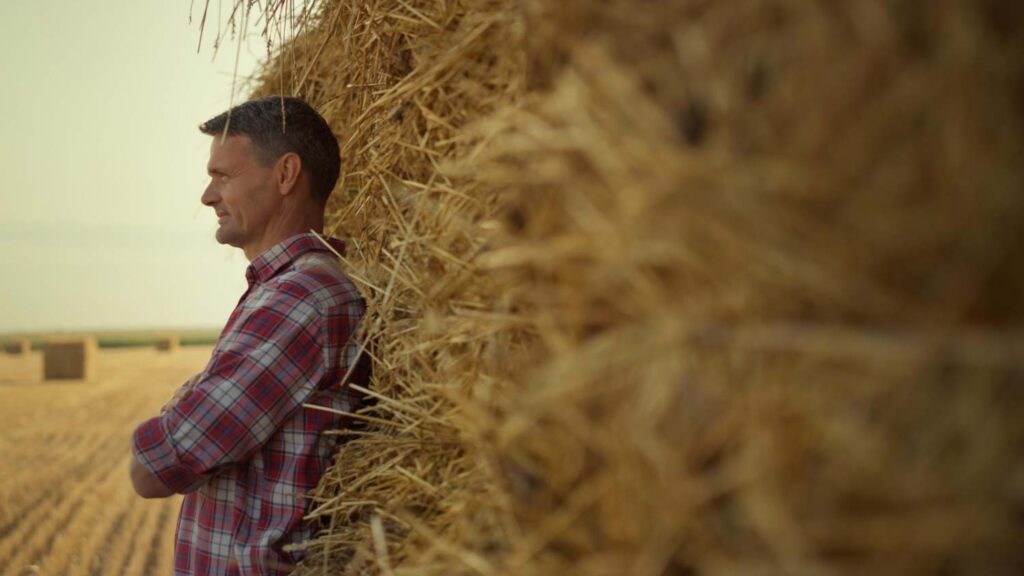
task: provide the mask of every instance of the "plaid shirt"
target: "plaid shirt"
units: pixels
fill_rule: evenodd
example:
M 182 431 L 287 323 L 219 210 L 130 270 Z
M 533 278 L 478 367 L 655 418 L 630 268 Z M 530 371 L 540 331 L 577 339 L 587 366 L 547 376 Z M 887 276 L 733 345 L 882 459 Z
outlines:
M 341 381 L 360 349 L 353 334 L 366 306 L 353 285 L 340 271 L 336 257 L 312 234 L 301 234 L 265 250 L 246 270 L 249 287 L 230 317 L 209 362 L 190 395 L 166 413 L 142 423 L 133 433 L 132 454 L 174 492 L 185 494 L 179 518 L 175 554 L 175 575 L 246 575 L 285 574 L 301 557 L 301 553 L 283 551 L 283 546 L 310 539 L 314 528 L 302 522 L 307 502 L 300 496 L 316 486 L 335 450 L 330 436 L 321 433 L 346 426 L 346 419 L 330 412 L 302 407 L 302 403 L 312 403 L 351 413 L 359 398 L 347 390 L 339 390 Z M 366 383 L 365 361 L 349 380 Z M 332 245 L 341 253 L 342 242 L 331 239 Z

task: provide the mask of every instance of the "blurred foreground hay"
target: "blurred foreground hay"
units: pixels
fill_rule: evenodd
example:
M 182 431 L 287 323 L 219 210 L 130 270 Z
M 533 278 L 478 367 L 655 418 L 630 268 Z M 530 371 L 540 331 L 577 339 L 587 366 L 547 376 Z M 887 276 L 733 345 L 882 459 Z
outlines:
M 343 177 L 331 203 L 330 231 L 350 238 L 346 264 L 372 305 L 367 325 L 378 401 L 317 491 L 314 513 L 325 525 L 301 574 L 1015 574 L 1024 571 L 1024 343 L 1024 188 L 1022 102 L 1024 95 L 1024 7 L 1010 2 L 883 0 L 809 3 L 792 0 L 639 2 L 358 0 L 320 1 L 311 20 L 298 26 L 291 2 L 270 3 L 262 15 L 281 35 L 301 31 L 276 51 L 254 93 L 297 93 L 323 111 L 342 141 Z

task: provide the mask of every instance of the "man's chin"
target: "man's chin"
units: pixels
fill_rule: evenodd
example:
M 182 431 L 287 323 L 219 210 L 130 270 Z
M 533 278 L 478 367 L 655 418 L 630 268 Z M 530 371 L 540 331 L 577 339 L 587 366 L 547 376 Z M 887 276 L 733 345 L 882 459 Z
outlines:
M 237 235 L 231 233 L 233 232 L 220 226 L 215 233 L 215 238 L 217 242 L 224 245 L 237 246 Z

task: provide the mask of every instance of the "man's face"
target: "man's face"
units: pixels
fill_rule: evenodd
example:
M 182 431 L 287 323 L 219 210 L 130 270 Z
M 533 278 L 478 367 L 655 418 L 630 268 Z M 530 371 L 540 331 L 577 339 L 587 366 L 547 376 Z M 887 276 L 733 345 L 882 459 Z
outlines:
M 223 139 L 220 135 L 215 135 L 212 139 L 207 170 L 211 180 L 201 198 L 202 203 L 213 208 L 218 218 L 218 228 L 215 236 L 218 242 L 241 248 L 260 246 L 269 221 L 279 206 L 280 197 L 274 185 L 272 165 L 264 166 L 258 161 L 256 149 L 250 139 L 245 135 L 229 136 Z

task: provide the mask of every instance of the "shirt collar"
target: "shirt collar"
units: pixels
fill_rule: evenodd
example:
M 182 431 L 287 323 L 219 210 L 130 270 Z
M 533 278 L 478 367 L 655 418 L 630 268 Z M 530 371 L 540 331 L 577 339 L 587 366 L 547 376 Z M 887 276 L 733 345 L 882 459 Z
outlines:
M 253 260 L 246 269 L 246 278 L 250 284 L 266 282 L 278 272 L 303 254 L 315 251 L 330 252 L 331 250 L 314 233 L 303 233 L 291 237 L 268 248 Z M 331 237 L 321 236 L 338 254 L 344 254 L 344 241 Z

